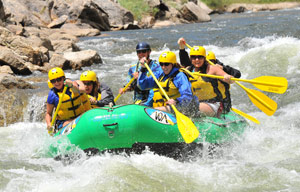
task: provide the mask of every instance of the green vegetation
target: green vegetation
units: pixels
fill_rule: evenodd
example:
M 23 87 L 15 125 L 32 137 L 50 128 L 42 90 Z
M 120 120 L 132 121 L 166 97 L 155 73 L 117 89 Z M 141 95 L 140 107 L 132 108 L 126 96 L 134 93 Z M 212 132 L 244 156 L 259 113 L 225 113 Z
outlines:
M 202 0 L 203 4 L 204 3 L 211 8 L 221 8 L 227 5 L 227 6 L 234 3 L 240 3 L 257 4 L 264 4 L 271 3 L 288 2 L 300 2 L 300 0 Z
M 144 15 L 151 15 L 153 16 L 160 10 L 156 8 L 152 9 L 148 6 L 148 4 L 146 0 L 118 0 L 119 4 L 123 7 L 131 11 L 134 16 L 134 19 L 140 21 Z M 169 6 L 179 9 L 178 4 L 172 0 L 163 0 L 164 3 Z M 189 1 L 187 0 L 180 0 L 181 4 L 187 3 Z
M 148 5 L 144 0 L 118 0 L 121 6 L 127 9 L 133 13 L 135 21 L 136 20 L 141 20 L 142 16 L 145 15 L 151 15 L 152 11 Z
M 134 19 L 139 21 L 143 18 L 142 17 L 146 15 L 150 15 L 154 16 L 159 10 L 157 8 L 151 9 L 148 5 L 147 1 L 145 0 L 118 0 L 121 6 L 129 10 L 133 13 L 134 17 Z M 218 8 L 222 8 L 227 5 L 227 6 L 234 3 L 249 3 L 258 4 L 269 3 L 290 2 L 300 2 L 300 0 L 202 0 L 202 2 L 206 4 L 208 6 L 213 9 Z M 176 9 L 180 9 L 180 5 L 173 0 L 163 0 L 164 3 L 168 6 L 173 7 Z M 189 1 L 187 0 L 180 0 L 181 4 L 187 3 Z

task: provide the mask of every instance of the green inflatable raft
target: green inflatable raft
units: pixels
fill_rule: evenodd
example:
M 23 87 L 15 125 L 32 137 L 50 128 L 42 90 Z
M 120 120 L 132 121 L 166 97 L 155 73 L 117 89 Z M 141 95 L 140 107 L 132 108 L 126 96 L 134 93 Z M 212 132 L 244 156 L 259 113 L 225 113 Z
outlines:
M 50 147 L 51 154 L 58 154 L 59 146 L 60 143 L 67 141 L 85 151 L 93 152 L 116 151 L 122 151 L 140 153 L 146 148 L 160 155 L 164 155 L 172 157 L 176 157 L 184 151 L 189 152 L 203 143 L 220 144 L 231 142 L 235 138 L 243 133 L 248 124 L 245 119 L 231 112 L 218 118 L 209 117 L 192 119 L 201 134 L 193 143 L 189 144 L 185 143 L 178 129 L 175 115 L 170 113 L 164 112 L 151 108 L 139 105 L 131 105 L 120 105 L 112 107 L 99 108 L 91 109 L 80 116 L 56 133 L 56 144 L 52 144 Z

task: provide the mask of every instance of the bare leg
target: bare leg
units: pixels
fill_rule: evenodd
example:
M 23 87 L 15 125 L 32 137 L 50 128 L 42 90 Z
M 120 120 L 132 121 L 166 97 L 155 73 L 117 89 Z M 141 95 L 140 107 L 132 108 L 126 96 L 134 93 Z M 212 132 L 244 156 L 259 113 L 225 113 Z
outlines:
M 204 114 L 204 115 L 213 117 L 215 116 L 215 112 L 214 111 L 208 104 L 204 103 L 200 103 L 199 106 L 199 111 Z

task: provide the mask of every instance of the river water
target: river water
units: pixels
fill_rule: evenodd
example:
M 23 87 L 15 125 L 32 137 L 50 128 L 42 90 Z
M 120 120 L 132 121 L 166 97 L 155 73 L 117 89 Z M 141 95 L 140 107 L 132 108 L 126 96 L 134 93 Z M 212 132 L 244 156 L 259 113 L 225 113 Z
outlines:
M 253 105 L 245 92 L 238 85 L 233 85 L 231 90 L 234 107 L 243 111 L 257 118 L 262 123 L 258 125 L 249 121 L 249 127 L 242 136 L 232 143 L 219 149 L 219 155 L 212 156 L 208 155 L 205 142 L 202 154 L 189 161 L 178 161 L 167 157 L 159 156 L 147 151 L 140 155 L 133 156 L 105 154 L 88 158 L 78 149 L 79 156 L 70 162 L 64 161 L 58 161 L 48 157 L 44 152 L 52 140 L 45 130 L 46 125 L 39 114 L 43 113 L 43 107 L 48 91 L 45 84 L 39 84 L 41 91 L 30 98 L 28 107 L 24 110 L 26 115 L 17 123 L 0 128 L 0 191 L 50 191 L 62 191 L 66 192 L 87 191 L 226 191 L 300 191 L 300 122 L 299 117 L 300 107 L 298 82 L 300 78 L 300 9 L 278 11 L 236 14 L 228 14 L 212 17 L 212 22 L 206 23 L 177 25 L 159 29 L 151 29 L 113 32 L 105 32 L 102 37 L 90 38 L 84 38 L 77 44 L 83 49 L 91 48 L 97 50 L 103 59 L 104 64 L 85 68 L 95 70 L 102 82 L 106 82 L 113 90 L 116 95 L 119 88 L 125 84 L 127 70 L 132 62 L 136 60 L 135 46 L 138 41 L 148 41 L 152 47 L 152 58 L 157 59 L 161 52 L 167 50 L 178 51 L 177 39 L 183 36 L 190 45 L 202 45 L 208 50 L 214 51 L 218 59 L 225 63 L 241 70 L 243 79 L 250 79 L 265 75 L 286 77 L 290 83 L 287 92 L 282 95 L 263 92 L 278 104 L 278 108 L 273 116 L 267 116 Z M 74 80 L 79 78 L 81 71 L 67 71 L 66 75 Z M 132 95 L 128 94 L 121 97 L 117 103 L 130 103 Z M 241 83 L 247 87 L 255 89 L 251 84 Z M 47 76 L 36 73 L 32 76 Z

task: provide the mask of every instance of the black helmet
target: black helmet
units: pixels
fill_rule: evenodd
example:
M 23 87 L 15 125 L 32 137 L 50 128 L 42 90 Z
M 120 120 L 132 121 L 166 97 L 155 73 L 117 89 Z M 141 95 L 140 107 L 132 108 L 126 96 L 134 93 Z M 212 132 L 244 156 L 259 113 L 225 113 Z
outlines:
M 144 42 L 139 42 L 136 47 L 136 51 L 143 50 L 151 50 L 150 45 L 148 43 Z

